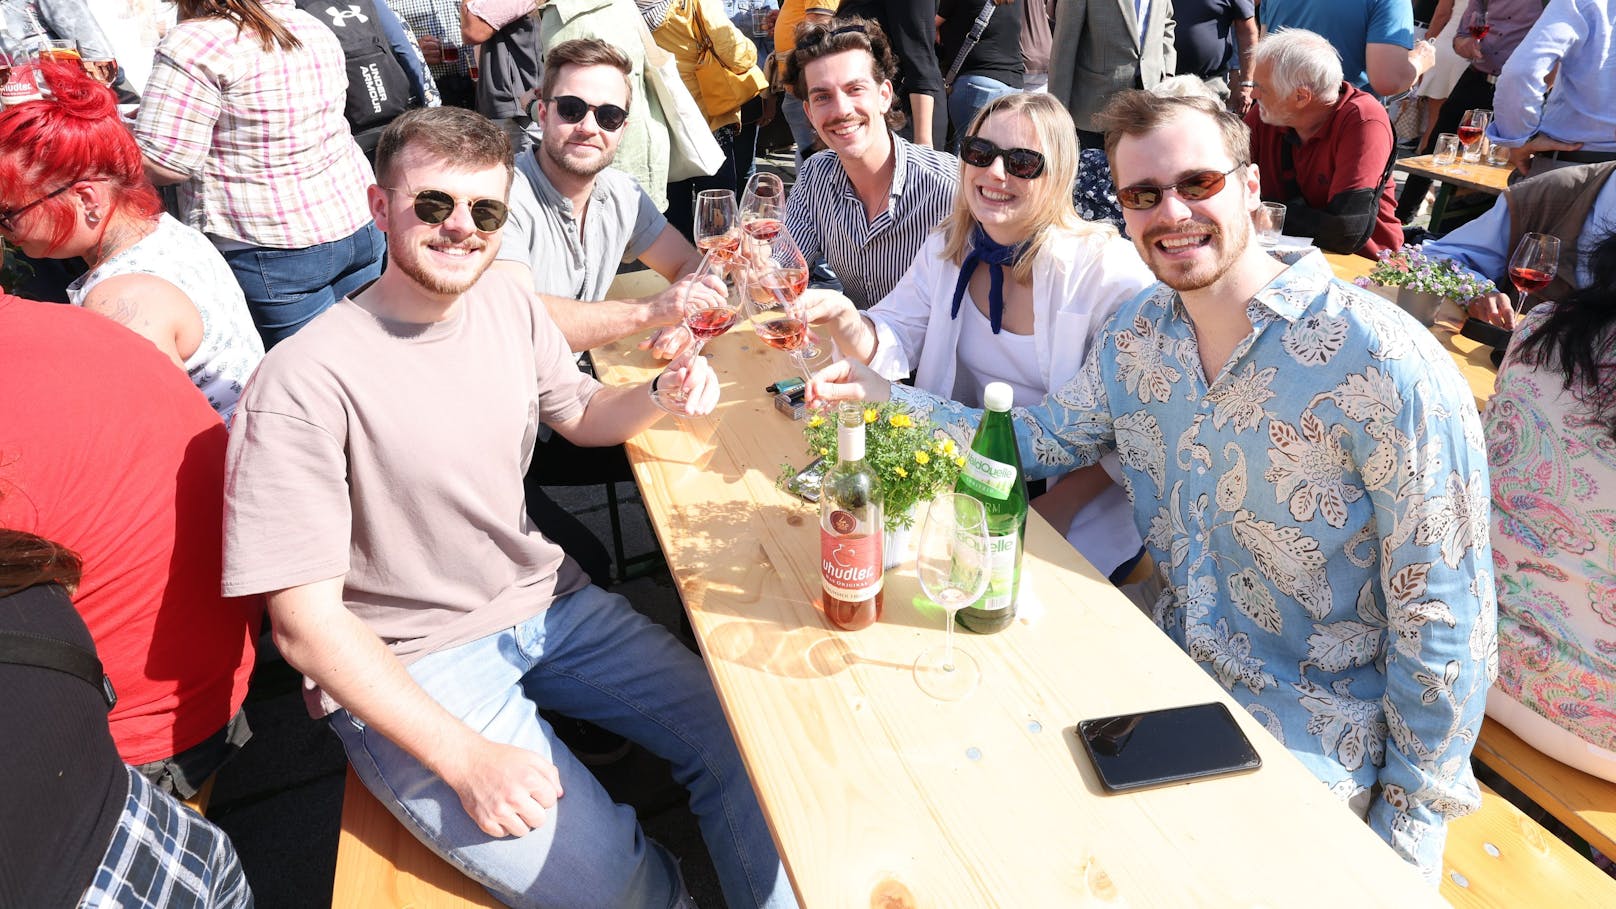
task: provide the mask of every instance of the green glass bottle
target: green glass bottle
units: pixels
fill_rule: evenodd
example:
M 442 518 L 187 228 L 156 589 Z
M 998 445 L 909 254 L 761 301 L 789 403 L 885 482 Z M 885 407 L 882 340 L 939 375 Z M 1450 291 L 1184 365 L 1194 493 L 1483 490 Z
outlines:
M 980 600 L 958 611 L 958 622 L 968 630 L 983 634 L 1000 631 L 1014 620 L 1029 499 L 1010 412 L 1014 391 L 1007 383 L 991 382 L 984 388 L 984 413 L 956 485 L 956 491 L 966 493 L 982 502 L 987 513 L 992 572 L 988 590 Z

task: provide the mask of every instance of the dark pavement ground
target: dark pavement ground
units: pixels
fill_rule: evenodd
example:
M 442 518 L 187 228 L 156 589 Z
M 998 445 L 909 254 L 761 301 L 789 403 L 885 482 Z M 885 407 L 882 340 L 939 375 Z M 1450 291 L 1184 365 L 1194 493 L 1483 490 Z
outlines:
M 331 905 L 346 762 L 337 736 L 305 713 L 297 674 L 277 658 L 261 659 L 246 706 L 254 737 L 238 756 L 219 772 L 207 816 L 229 834 L 239 853 L 260 909 L 309 909 Z M 622 762 L 597 770 L 597 776 L 618 801 L 637 806 L 645 832 L 679 857 L 688 888 L 700 907 L 723 907 L 719 887 L 694 819 L 686 807 L 685 792 L 673 786 L 666 764 L 637 748 Z M 613 586 L 638 608 L 691 644 L 681 628 L 683 606 L 666 571 L 634 484 L 618 484 L 626 554 L 630 560 L 643 553 L 653 553 L 649 575 Z M 545 491 L 564 508 L 578 516 L 610 551 L 611 539 L 604 486 L 552 487 Z

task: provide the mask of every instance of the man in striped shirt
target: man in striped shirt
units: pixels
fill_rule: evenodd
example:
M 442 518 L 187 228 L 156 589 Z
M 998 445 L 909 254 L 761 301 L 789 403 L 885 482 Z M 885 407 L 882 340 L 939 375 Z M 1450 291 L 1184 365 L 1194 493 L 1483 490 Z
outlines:
M 787 207 L 786 226 L 810 264 L 822 259 L 838 274 L 848 297 L 863 310 L 889 293 L 911 264 L 927 236 L 952 208 L 961 168 L 955 156 L 911 143 L 891 132 L 904 118 L 892 109 L 895 62 L 887 39 L 877 24 L 853 16 L 824 25 L 806 24 L 798 29 L 796 47 L 786 65 L 786 75 L 795 95 L 803 100 L 809 121 L 829 149 L 804 161 Z

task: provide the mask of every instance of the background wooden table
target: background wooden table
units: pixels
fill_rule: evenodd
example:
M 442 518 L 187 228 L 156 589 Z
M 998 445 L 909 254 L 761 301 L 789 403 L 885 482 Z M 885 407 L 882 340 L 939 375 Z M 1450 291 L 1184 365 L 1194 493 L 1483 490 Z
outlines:
M 1455 188 L 1465 188 L 1498 195 L 1506 188 L 1511 168 L 1494 166 L 1483 163 L 1458 163 L 1444 167 L 1436 167 L 1432 154 L 1398 159 L 1393 168 L 1414 175 L 1423 176 L 1442 183 L 1433 203 L 1429 222 L 1431 230 L 1436 231 L 1440 226 Z
M 992 636 L 959 636 L 984 667 L 984 685 L 962 703 L 935 702 L 919 690 L 909 668 L 918 653 L 941 640 L 943 613 L 919 600 L 911 562 L 888 575 L 883 621 L 856 633 L 834 631 L 819 611 L 817 510 L 775 488 L 781 462 L 806 463 L 799 424 L 775 412 L 761 388 L 793 370 L 743 323 L 708 347 L 722 381 L 723 403 L 711 418 L 662 421 L 627 444 L 647 508 L 792 879 L 805 907 L 1332 906 L 1440 906 L 1440 898 L 1243 709 L 1233 711 L 1265 761 L 1257 773 L 1121 796 L 1105 795 L 1071 728 L 1086 717 L 1229 698 L 1217 684 L 1099 575 L 1044 520 L 1030 514 L 1023 584 L 1046 609 L 1042 617 Z M 659 368 L 629 340 L 596 350 L 595 363 L 608 385 L 644 382 Z

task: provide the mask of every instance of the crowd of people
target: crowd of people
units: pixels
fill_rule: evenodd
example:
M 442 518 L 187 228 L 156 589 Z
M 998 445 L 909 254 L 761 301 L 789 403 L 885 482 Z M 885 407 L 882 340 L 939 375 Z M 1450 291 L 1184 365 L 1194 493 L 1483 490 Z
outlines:
M 1035 508 L 1115 584 L 1148 559 L 1155 569 L 1129 591 L 1153 619 L 1399 854 L 1435 881 L 1448 821 L 1480 804 L 1468 757 L 1485 712 L 1555 759 L 1616 781 L 1616 221 L 1616 118 L 1595 102 L 1616 71 L 1604 57 L 1616 14 L 1605 0 L 1417 4 L 1396 0 L 1141 3 L 785 0 L 775 11 L 708 0 L 354 0 L 182 0 L 153 19 L 151 58 L 105 79 L 46 48 L 65 41 L 85 62 L 115 53 L 91 0 L 0 0 L 0 49 L 13 63 L 0 111 L 0 219 L 10 294 L 0 296 L 0 633 L 7 727 L 52 730 L 4 748 L 38 809 L 0 827 L 18 861 L 0 871 L 0 891 L 21 905 L 128 904 L 184 893 L 193 905 L 249 905 L 252 897 L 227 837 L 181 807 L 252 736 L 242 708 L 264 622 L 363 782 L 411 832 L 510 905 L 688 905 L 678 861 L 612 800 L 555 729 L 563 716 L 641 744 L 674 766 L 731 906 L 794 906 L 796 901 L 700 658 L 612 592 L 600 545 L 538 488 L 551 482 L 627 476 L 620 444 L 673 409 L 699 416 L 718 406 L 718 380 L 680 324 L 688 300 L 723 296 L 692 238 L 695 193 L 745 187 L 766 122 L 784 118 L 797 162 L 783 221 L 814 276 L 802 309 L 840 358 L 813 378 L 812 401 L 900 398 L 968 444 L 988 381 L 1009 382 Z M 1485 414 L 1435 338 L 1386 300 L 1338 279 L 1318 250 L 1374 258 L 1399 250 L 1429 187 L 1391 179 L 1398 141 L 1385 102 L 1424 79 L 1431 136 L 1481 106 L 1520 177 L 1489 210 L 1423 248 L 1503 287 L 1511 250 L 1527 231 L 1563 238 L 1557 276 L 1525 314 L 1504 291 L 1463 302 L 1473 317 L 1515 332 Z M 588 349 L 627 338 L 668 363 L 648 387 L 605 388 L 589 372 Z M 1252 219 L 1264 201 L 1286 205 L 1285 231 L 1319 248 L 1260 246 Z M 613 278 L 631 262 L 662 275 L 668 288 L 642 298 L 613 297 Z M 1452 45 L 1445 76 L 1431 75 L 1439 36 Z

